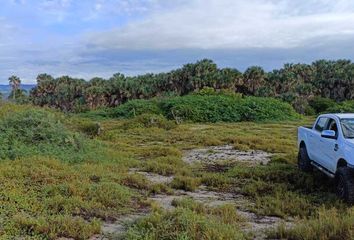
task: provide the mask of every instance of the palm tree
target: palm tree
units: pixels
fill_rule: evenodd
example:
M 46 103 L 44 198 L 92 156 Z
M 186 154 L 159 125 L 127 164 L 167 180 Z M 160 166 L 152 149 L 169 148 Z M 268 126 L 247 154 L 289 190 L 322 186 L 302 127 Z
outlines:
M 267 79 L 267 74 L 262 67 L 257 66 L 253 66 L 246 69 L 247 70 L 243 73 L 244 83 L 244 88 L 246 89 L 247 93 L 248 94 L 255 95 L 258 89 L 261 87 L 265 85 L 266 77 Z
M 8 79 L 9 81 L 9 83 L 12 89 L 12 96 L 15 101 L 16 98 L 16 93 L 18 90 L 20 86 L 21 82 L 20 78 L 14 75 L 12 76 Z

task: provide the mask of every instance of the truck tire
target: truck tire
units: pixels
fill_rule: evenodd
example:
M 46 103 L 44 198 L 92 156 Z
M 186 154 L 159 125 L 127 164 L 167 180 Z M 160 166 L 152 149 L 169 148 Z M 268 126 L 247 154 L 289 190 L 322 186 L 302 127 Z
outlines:
M 311 161 L 308 155 L 307 150 L 305 146 L 301 146 L 299 150 L 298 157 L 298 165 L 299 169 L 305 172 L 311 172 L 313 170 L 313 166 L 311 165 Z
M 336 178 L 336 187 L 337 195 L 349 204 L 354 204 L 354 175 L 353 170 L 347 167 L 341 167 L 337 169 Z

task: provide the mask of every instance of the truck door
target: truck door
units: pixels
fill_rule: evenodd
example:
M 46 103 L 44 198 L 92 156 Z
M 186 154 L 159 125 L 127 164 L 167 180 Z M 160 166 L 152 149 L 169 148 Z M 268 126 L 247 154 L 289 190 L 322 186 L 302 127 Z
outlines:
M 322 136 L 319 142 L 319 147 L 318 152 L 322 152 L 321 161 L 321 165 L 329 170 L 329 171 L 334 172 L 334 171 L 336 167 L 336 160 L 338 159 L 339 155 L 339 151 L 337 139 L 334 139 L 324 138 Z M 330 118 L 325 129 L 323 130 L 332 130 L 336 132 L 336 136 L 338 139 L 338 126 L 335 119 Z
M 321 150 L 320 149 L 322 148 L 321 143 L 321 132 L 325 129 L 328 124 L 329 118 L 327 117 L 320 117 L 317 121 L 312 131 L 311 130 L 308 136 L 309 141 L 308 152 L 311 159 L 318 163 L 322 165 L 323 163 L 323 154 Z

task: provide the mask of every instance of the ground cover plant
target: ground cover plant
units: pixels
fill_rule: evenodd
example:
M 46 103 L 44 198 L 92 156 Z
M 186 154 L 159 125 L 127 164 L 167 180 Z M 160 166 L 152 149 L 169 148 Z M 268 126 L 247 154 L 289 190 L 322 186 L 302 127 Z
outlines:
M 310 124 L 314 118 L 280 119 L 272 121 L 260 113 L 264 120 L 237 122 L 195 123 L 183 121 L 178 124 L 161 116 L 159 112 L 138 115 L 125 119 L 107 116 L 99 117 L 93 113 L 86 115 L 65 115 L 55 111 L 28 106 L 6 104 L 0 106 L 0 120 L 9 127 L 2 130 L 8 137 L 0 136 L 5 150 L 0 163 L 1 220 L 0 237 L 6 239 L 23 237 L 27 239 L 56 239 L 60 237 L 79 239 L 88 239 L 94 235 L 102 234 L 102 223 L 111 223 L 131 213 L 145 213 L 122 234 L 121 239 L 251 239 L 256 233 L 244 230 L 249 223 L 237 210 L 241 208 L 259 216 L 274 216 L 287 221 L 291 218 L 292 226 L 280 225 L 266 233 L 271 238 L 309 239 L 349 239 L 353 234 L 353 207 L 346 205 L 337 199 L 330 187 L 334 183 L 318 173 L 308 175 L 297 170 L 296 163 L 297 152 L 296 141 L 296 126 Z M 190 165 L 182 159 L 186 151 L 198 148 L 227 145 L 242 151 L 262 150 L 273 154 L 271 162 L 266 165 L 251 166 L 239 163 L 225 163 L 215 166 Z M 166 210 L 150 198 L 156 194 L 171 195 L 175 191 L 196 192 L 202 186 L 209 190 L 233 195 L 242 194 L 249 204 L 237 206 L 228 203 L 217 206 L 210 206 L 188 198 L 173 201 L 174 210 Z M 166 177 L 173 177 L 172 182 L 154 183 L 139 171 Z M 9 150 L 8 139 L 18 142 L 14 157 Z M 64 141 L 69 137 L 76 137 L 82 151 L 70 141 Z M 170 100 L 182 105 L 184 100 Z

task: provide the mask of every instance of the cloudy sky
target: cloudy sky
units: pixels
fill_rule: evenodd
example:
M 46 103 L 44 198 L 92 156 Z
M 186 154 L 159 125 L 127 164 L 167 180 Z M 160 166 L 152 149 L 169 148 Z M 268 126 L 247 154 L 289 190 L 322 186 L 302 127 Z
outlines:
M 343 58 L 354 59 L 354 0 L 180 0 L 5 0 L 1 0 L 0 15 L 0 83 L 6 83 L 9 76 L 15 74 L 21 77 L 25 83 L 34 82 L 37 74 L 45 72 L 55 76 L 64 75 L 87 78 L 95 76 L 110 77 L 113 73 L 120 72 L 130 75 L 171 70 L 185 63 L 204 58 L 211 58 L 221 66 L 233 67 L 242 70 L 251 65 L 259 65 L 268 70 L 282 66 L 285 62 L 310 62 L 319 58 L 334 59 Z

